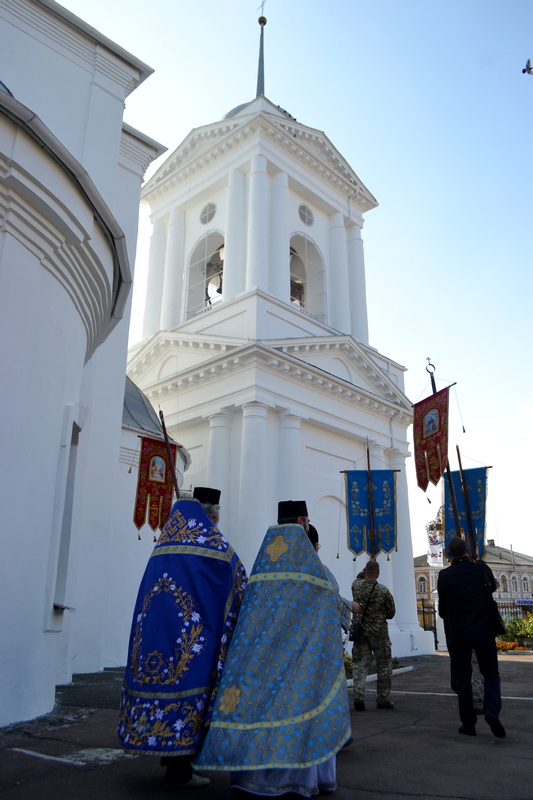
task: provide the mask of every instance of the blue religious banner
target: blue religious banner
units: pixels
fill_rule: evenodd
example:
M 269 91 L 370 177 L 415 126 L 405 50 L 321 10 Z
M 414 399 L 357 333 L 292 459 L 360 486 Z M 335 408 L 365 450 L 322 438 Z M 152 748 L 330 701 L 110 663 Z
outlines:
M 485 552 L 486 504 L 487 488 L 487 467 L 463 470 L 472 527 L 475 543 L 477 558 L 484 558 Z M 467 509 L 459 470 L 451 473 L 457 506 L 460 527 L 460 531 L 456 530 L 453 508 L 450 496 L 450 489 L 447 473 L 444 477 L 444 519 L 445 541 L 445 553 L 447 553 L 450 539 L 456 536 L 460 536 L 466 539 L 469 553 L 471 554 L 470 531 L 467 515 Z
M 372 470 L 370 483 L 368 470 L 346 471 L 347 523 L 348 535 L 348 548 L 356 556 L 365 552 L 372 556 L 381 551 L 388 554 L 396 548 L 396 491 L 394 470 Z M 372 528 L 374 532 L 374 542 L 372 542 Z

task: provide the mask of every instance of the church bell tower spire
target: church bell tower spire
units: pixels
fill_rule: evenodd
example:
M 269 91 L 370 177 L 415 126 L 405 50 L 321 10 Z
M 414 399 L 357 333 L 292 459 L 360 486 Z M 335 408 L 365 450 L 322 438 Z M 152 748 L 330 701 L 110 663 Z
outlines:
M 259 16 L 258 22 L 261 28 L 260 41 L 257 84 L 256 97 L 262 96 L 265 94 L 264 87 L 264 27 L 268 21 L 264 16 Z

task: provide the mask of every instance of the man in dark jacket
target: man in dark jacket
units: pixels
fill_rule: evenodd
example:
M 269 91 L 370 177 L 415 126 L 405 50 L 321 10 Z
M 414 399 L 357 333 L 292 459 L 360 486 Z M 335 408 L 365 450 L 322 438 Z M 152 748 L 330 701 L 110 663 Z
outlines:
M 455 680 L 459 704 L 459 715 L 462 723 L 458 733 L 475 736 L 476 715 L 473 703 L 471 679 L 472 675 L 471 658 L 474 649 L 484 681 L 484 702 L 485 718 L 495 736 L 499 738 L 505 737 L 505 730 L 499 719 L 501 707 L 500 681 L 491 609 L 492 595 L 497 586 L 492 572 L 484 562 L 473 562 L 469 558 L 465 541 L 457 536 L 449 540 L 448 553 L 453 560 L 450 566 L 440 572 L 438 580 L 439 615 L 443 618 L 452 674 Z

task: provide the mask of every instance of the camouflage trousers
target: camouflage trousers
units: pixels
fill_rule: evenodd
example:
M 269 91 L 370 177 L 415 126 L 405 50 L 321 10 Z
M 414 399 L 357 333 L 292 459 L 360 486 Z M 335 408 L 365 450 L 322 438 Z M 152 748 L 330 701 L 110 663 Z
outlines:
M 374 639 L 370 640 L 365 636 L 358 642 L 354 642 L 352 651 L 353 667 L 353 700 L 365 700 L 366 679 L 372 659 L 373 654 L 376 660 L 377 682 L 377 702 L 386 702 L 389 698 L 392 681 L 392 669 L 391 644 L 389 639 Z

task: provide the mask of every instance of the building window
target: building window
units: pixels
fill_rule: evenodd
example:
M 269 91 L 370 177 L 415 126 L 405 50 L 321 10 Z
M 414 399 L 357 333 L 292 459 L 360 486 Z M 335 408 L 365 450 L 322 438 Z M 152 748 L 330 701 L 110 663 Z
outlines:
M 187 306 L 187 317 L 191 318 L 196 314 L 210 309 L 221 300 L 223 277 L 224 255 L 224 239 L 221 233 L 217 231 L 212 231 L 203 236 L 195 246 L 189 260 Z
M 305 225 L 311 227 L 314 223 L 314 216 L 312 211 L 306 204 L 301 204 L 299 207 L 299 216 L 301 220 Z
M 426 589 L 427 583 L 425 577 L 421 576 L 418 580 L 418 593 L 420 594 L 424 594 L 426 593 Z
M 216 211 L 216 204 L 212 203 L 207 203 L 203 208 L 200 214 L 200 222 L 204 225 L 208 223 L 212 220 L 215 215 Z
M 511 579 L 511 586 L 512 592 L 518 592 L 518 581 L 516 576 L 512 576 Z
M 302 234 L 298 234 L 291 237 L 290 248 L 290 302 L 317 319 L 324 320 L 325 314 L 324 262 L 318 249 L 311 239 Z
M 507 593 L 508 591 L 508 586 L 507 577 L 504 575 L 502 575 L 500 580 L 501 584 L 501 591 Z
M 529 592 L 529 580 L 527 576 L 523 576 L 522 579 L 522 590 L 525 594 Z

